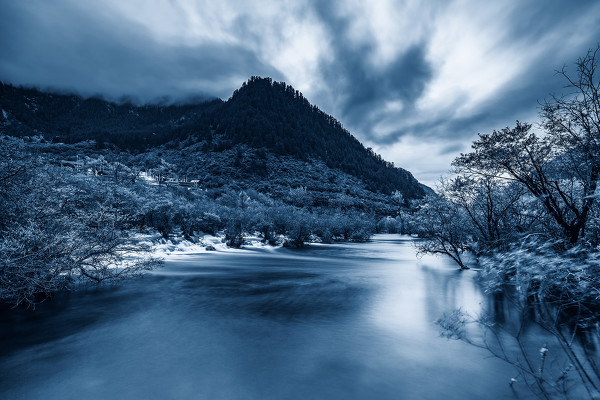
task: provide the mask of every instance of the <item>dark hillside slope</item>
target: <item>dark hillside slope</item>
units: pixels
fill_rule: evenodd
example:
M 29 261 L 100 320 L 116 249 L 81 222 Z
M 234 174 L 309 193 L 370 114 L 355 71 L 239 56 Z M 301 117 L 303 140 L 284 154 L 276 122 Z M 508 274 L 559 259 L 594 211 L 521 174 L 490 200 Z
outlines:
M 150 105 L 136 106 L 130 103 L 118 104 L 97 98 L 83 98 L 79 96 L 41 92 L 35 89 L 11 86 L 0 82 L 0 124 L 4 133 L 17 137 L 41 135 L 48 139 L 65 143 L 72 143 L 93 139 L 100 144 L 110 143 L 124 149 L 139 151 L 180 138 L 182 132 L 202 126 L 202 120 L 206 114 L 221 106 L 222 101 L 218 99 L 196 104 L 176 105 Z
M 272 154 L 277 157 L 290 156 L 303 161 L 320 160 L 329 168 L 341 170 L 363 181 L 368 190 L 390 194 L 398 189 L 407 200 L 424 196 L 426 189 L 406 170 L 397 168 L 364 146 L 345 129 L 339 121 L 308 102 L 300 92 L 282 82 L 275 82 L 269 78 L 252 77 L 225 102 L 218 99 L 202 103 L 179 105 L 149 105 L 137 106 L 130 103 L 118 104 L 97 98 L 84 99 L 79 96 L 49 93 L 0 83 L 0 133 L 16 136 L 42 136 L 55 142 L 72 143 L 93 139 L 99 149 L 109 144 L 134 153 L 143 153 L 163 145 L 171 148 L 184 146 L 202 152 L 216 153 L 244 146 Z M 187 154 L 192 159 L 196 159 L 193 154 Z M 203 146 L 192 146 L 197 143 Z
M 400 189 L 407 198 L 415 198 L 424 196 L 424 189 L 410 173 L 384 160 L 370 149 L 366 149 L 339 121 L 308 102 L 301 93 L 283 82 L 276 82 L 268 78 L 252 77 L 249 81 L 233 93 L 232 97 L 217 111 L 216 116 L 218 123 L 215 133 L 217 138 L 221 138 L 231 144 L 246 144 L 252 147 L 264 147 L 276 154 L 293 156 L 300 159 L 316 158 L 325 162 L 331 168 L 338 168 L 363 180 L 370 190 L 390 193 Z

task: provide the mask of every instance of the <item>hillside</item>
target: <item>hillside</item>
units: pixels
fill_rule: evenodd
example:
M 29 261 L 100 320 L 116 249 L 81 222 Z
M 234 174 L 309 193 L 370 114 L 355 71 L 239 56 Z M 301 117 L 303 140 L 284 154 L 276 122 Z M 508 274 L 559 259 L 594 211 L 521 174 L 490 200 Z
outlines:
M 184 151 L 175 157 L 167 157 L 175 165 L 173 173 L 189 175 L 195 160 L 208 162 L 227 150 L 233 150 L 237 160 L 237 167 L 244 167 L 247 174 L 272 179 L 267 161 L 286 156 L 310 164 L 315 161 L 321 161 L 324 167 L 341 171 L 362 181 L 368 191 L 390 194 L 399 190 L 406 199 L 421 198 L 426 190 L 408 171 L 396 167 L 365 147 L 333 117 L 323 112 L 313 105 L 291 86 L 265 78 L 253 77 L 224 102 L 218 99 L 190 104 L 150 105 L 119 104 L 96 98 L 84 99 L 78 96 L 43 92 L 0 83 L 1 133 L 19 137 L 40 135 L 53 142 L 74 143 L 94 139 L 98 150 L 106 146 L 135 154 L 166 154 L 176 148 Z M 145 157 L 147 168 L 151 163 L 152 157 Z M 232 173 L 230 178 L 235 178 L 240 173 Z M 247 163 L 240 163 L 243 157 Z
M 203 112 L 209 112 L 223 103 L 218 99 L 194 104 L 172 105 L 147 105 L 137 106 L 127 102 L 120 104 L 106 101 L 100 98 L 83 98 L 79 96 L 44 92 L 30 88 L 17 87 L 0 83 L 0 124 L 3 133 L 18 137 L 40 135 L 55 142 L 74 143 L 91 139 L 96 141 L 101 147 L 103 143 L 109 143 L 130 151 L 141 151 L 177 139 L 177 133 L 183 128 L 197 127 L 202 124 Z

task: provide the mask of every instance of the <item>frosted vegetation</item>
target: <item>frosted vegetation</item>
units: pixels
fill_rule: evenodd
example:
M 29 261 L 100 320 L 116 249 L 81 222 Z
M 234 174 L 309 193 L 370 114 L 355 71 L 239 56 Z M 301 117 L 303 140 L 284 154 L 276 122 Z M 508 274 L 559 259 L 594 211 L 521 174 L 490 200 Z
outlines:
M 2 105 L 0 155 L 0 207 L 5 211 L 0 217 L 0 300 L 15 304 L 33 305 L 57 291 L 68 289 L 81 282 L 99 282 L 135 275 L 161 263 L 150 256 L 161 246 L 220 248 L 207 238 L 219 236 L 230 249 L 248 245 L 248 238 L 259 238 L 265 245 L 302 247 L 311 242 L 365 241 L 376 231 L 399 232 L 406 228 L 405 208 L 411 199 L 422 197 L 427 190 L 409 172 L 396 167 L 357 141 L 336 119 L 318 109 L 288 84 L 254 76 L 226 101 L 217 99 L 197 104 L 146 105 L 118 104 L 95 98 L 86 99 L 73 95 L 52 93 L 0 83 L 0 98 Z
M 331 242 L 337 240 L 365 241 L 377 229 L 376 213 L 366 213 L 364 200 L 342 192 L 332 195 L 327 203 L 315 205 L 314 193 L 301 186 L 272 191 L 280 197 L 269 196 L 251 188 L 242 189 L 234 184 L 210 189 L 198 188 L 192 181 L 174 185 L 162 178 L 166 163 L 158 158 L 154 169 L 144 172 L 133 164 L 128 165 L 101 155 L 68 163 L 61 161 L 67 147 L 76 152 L 83 150 L 70 145 L 47 143 L 39 138 L 21 139 L 3 136 L 0 141 L 0 242 L 0 299 L 15 304 L 35 304 L 55 292 L 71 288 L 80 283 L 120 279 L 160 265 L 160 260 L 154 258 L 147 237 L 156 232 L 165 240 L 185 240 L 199 245 L 204 235 L 218 235 L 229 247 L 242 247 L 250 236 L 259 237 L 265 244 L 301 247 L 310 242 Z M 392 230 L 400 228 L 399 221 L 393 218 L 384 218 L 378 226 Z
M 469 316 L 459 310 L 439 320 L 447 337 L 459 338 L 488 349 L 494 354 L 515 366 L 519 377 L 529 384 L 534 393 L 543 398 L 563 397 L 567 396 L 596 398 L 600 396 L 600 369 L 598 352 L 600 319 L 600 263 L 598 258 L 600 241 L 600 210 L 597 187 L 600 176 L 600 76 L 597 70 L 600 59 L 600 46 L 575 62 L 575 71 L 564 69 L 557 72 L 564 77 L 568 92 L 561 96 L 551 96 L 541 104 L 540 115 L 541 124 L 535 129 L 530 124 L 517 122 L 515 127 L 480 135 L 469 153 L 463 154 L 453 162 L 454 175 L 440 182 L 437 195 L 426 198 L 412 219 L 412 226 L 422 239 L 415 245 L 421 254 L 444 254 L 451 257 L 463 270 L 475 265 L 483 268 L 482 282 L 487 291 L 516 309 L 518 325 L 514 326 L 499 324 L 486 316 Z M 526 332 L 535 326 L 551 333 L 556 343 L 539 345 L 542 350 L 532 353 L 525 342 Z M 474 321 L 485 330 L 483 338 L 476 339 L 468 335 L 465 326 Z

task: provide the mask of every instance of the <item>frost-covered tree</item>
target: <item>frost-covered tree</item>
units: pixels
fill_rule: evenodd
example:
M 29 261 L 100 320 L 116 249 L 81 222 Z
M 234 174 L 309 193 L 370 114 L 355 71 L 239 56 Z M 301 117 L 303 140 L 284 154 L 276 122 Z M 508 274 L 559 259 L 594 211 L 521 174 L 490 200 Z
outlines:
M 596 198 L 596 191 L 600 174 L 600 75 L 597 70 L 600 59 L 600 45 L 576 62 L 576 73 L 573 77 L 563 68 L 559 73 L 565 77 L 569 92 L 562 96 L 553 96 L 543 104 L 541 115 L 543 135 L 534 133 L 530 124 L 517 122 L 514 128 L 508 127 L 490 134 L 483 134 L 473 143 L 471 152 L 463 154 L 452 163 L 460 171 L 474 176 L 512 181 L 524 187 L 539 201 L 540 205 L 554 221 L 565 239 L 571 244 L 575 244 L 584 236 Z
M 38 156 L 20 140 L 3 137 L 0 143 L 0 207 L 3 211 L 0 217 L 0 300 L 18 304 L 33 304 L 60 290 L 66 289 L 78 282 L 89 280 L 96 282 L 112 279 L 119 279 L 156 266 L 158 261 L 149 256 L 148 249 L 130 236 L 132 222 L 136 218 L 120 205 L 131 200 L 123 198 L 126 194 L 116 188 L 98 184 L 98 178 L 88 174 L 81 174 L 69 169 L 47 165 L 47 160 Z
M 452 259 L 463 269 L 469 269 L 465 260 L 465 255 L 471 248 L 472 239 L 469 234 L 470 228 L 470 222 L 465 210 L 441 196 L 431 195 L 426 197 L 419 210 L 413 215 L 412 222 L 413 228 L 420 238 L 415 244 L 419 255 L 432 254 L 439 254 L 448 256 Z
M 447 200 L 465 212 L 471 228 L 470 234 L 473 240 L 472 246 L 480 253 L 506 248 L 522 233 L 530 228 L 535 220 L 535 214 L 531 215 L 527 212 L 524 196 L 525 190 L 518 185 L 507 183 L 499 179 L 491 177 L 483 177 L 464 175 L 459 175 L 451 179 L 442 180 L 439 188 Z
M 594 201 L 593 194 L 596 183 L 587 185 L 576 176 L 568 173 L 568 169 L 557 167 L 563 165 L 569 157 L 550 137 L 540 137 L 531 131 L 531 124 L 517 122 L 516 127 L 503 129 L 489 134 L 482 134 L 472 145 L 473 151 L 462 155 L 452 163 L 460 171 L 468 175 L 488 179 L 500 179 L 514 182 L 524 187 L 538 200 L 540 204 L 560 228 L 565 238 L 573 244 L 578 241 L 585 229 L 591 207 Z

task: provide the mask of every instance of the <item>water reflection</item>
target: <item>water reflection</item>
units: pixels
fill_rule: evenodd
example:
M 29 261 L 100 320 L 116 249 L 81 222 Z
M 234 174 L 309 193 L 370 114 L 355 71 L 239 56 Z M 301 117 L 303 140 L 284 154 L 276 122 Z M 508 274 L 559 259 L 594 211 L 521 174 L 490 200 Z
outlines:
M 67 294 L 41 306 L 36 312 L 3 310 L 0 319 L 0 399 L 104 399 L 108 398 L 147 399 L 263 399 L 267 398 L 424 399 L 514 398 L 507 384 L 513 373 L 510 368 L 481 350 L 465 344 L 440 338 L 434 321 L 444 312 L 458 307 L 477 313 L 489 306 L 474 281 L 474 271 L 459 272 L 453 264 L 438 258 L 415 259 L 410 237 L 379 235 L 371 243 L 310 246 L 307 250 L 246 251 L 181 257 L 154 274 L 122 286 Z

